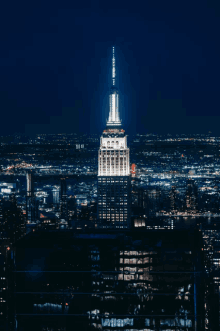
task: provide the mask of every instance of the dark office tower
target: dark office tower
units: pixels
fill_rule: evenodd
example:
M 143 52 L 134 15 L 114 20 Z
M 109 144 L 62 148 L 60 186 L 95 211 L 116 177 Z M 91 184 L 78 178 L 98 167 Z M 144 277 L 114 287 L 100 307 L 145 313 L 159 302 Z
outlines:
M 143 215 L 144 211 L 146 208 L 148 204 L 148 192 L 141 187 L 138 187 L 138 183 L 133 180 L 132 179 L 131 188 L 131 214 L 134 215 Z
M 67 199 L 66 179 L 65 178 L 61 178 L 60 183 L 60 219 L 67 221 L 68 216 Z
M 6 301 L 6 291 L 5 291 L 7 284 L 6 276 L 5 271 L 5 257 L 0 251 L 0 330 L 2 331 L 6 329 L 4 323 L 5 325 L 6 313 L 6 306 L 7 308 Z M 2 246 L 2 243 L 1 244 Z
M 196 213 L 198 210 L 198 192 L 197 187 L 194 180 L 193 179 L 189 179 L 187 180 L 186 197 L 186 206 L 187 210 L 191 212 L 192 213 Z
M 35 201 L 34 190 L 33 175 L 31 171 L 29 172 L 27 172 L 26 176 L 27 186 L 26 205 L 26 217 L 27 225 L 36 221 L 36 203 Z
M 177 197 L 176 188 L 175 186 L 172 186 L 170 194 L 170 207 L 171 211 L 176 211 L 177 207 L 176 201 Z
M 147 212 L 149 216 L 155 216 L 157 212 L 159 212 L 161 208 L 162 203 L 161 196 L 161 190 L 156 187 L 156 188 L 149 190 L 148 191 L 148 203 Z
M 2 207 L 3 203 L 1 199 L 0 200 L 0 224 L 2 221 L 3 213 L 2 215 L 3 212 Z
M 130 173 L 129 150 L 127 146 L 127 137 L 121 126 L 121 121 L 119 113 L 119 93 L 117 88 L 115 85 L 115 61 L 114 48 L 113 46 L 112 69 L 112 84 L 109 96 L 109 115 L 106 127 L 100 139 L 100 148 L 98 154 L 98 218 L 100 227 L 127 228 L 130 226 Z
M 144 195 L 145 193 L 143 189 L 144 188 L 138 188 L 137 196 L 138 200 L 137 199 L 138 207 L 138 208 L 143 209 L 144 207 L 144 201 L 145 195 Z
M 12 330 L 9 328 L 7 328 L 5 324 L 9 317 L 11 313 L 9 305 L 10 292 L 9 289 L 9 279 L 8 275 L 10 271 L 10 264 L 8 264 L 8 259 L 11 255 L 11 249 L 13 245 L 17 240 L 23 236 L 24 232 L 24 218 L 21 209 L 17 205 L 16 197 L 12 194 L 8 200 L 2 200 L 1 205 L 1 209 L 0 213 L 2 214 L 0 225 L 0 331 L 7 330 Z

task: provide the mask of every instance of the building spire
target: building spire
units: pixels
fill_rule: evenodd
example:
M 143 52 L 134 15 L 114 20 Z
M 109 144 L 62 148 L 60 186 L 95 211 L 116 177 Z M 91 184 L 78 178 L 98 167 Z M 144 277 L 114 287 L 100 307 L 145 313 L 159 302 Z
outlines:
M 114 47 L 113 45 L 112 52 L 112 86 L 116 85 L 115 84 L 116 71 L 115 68 L 115 56 L 114 51 Z
M 107 123 L 107 127 L 115 127 L 119 128 L 121 126 L 121 122 L 119 112 L 119 95 L 117 87 L 115 85 L 116 72 L 115 63 L 115 48 L 113 45 L 112 50 L 112 85 L 110 90 L 109 101 L 109 107 L 110 105 L 109 112 L 109 117 Z

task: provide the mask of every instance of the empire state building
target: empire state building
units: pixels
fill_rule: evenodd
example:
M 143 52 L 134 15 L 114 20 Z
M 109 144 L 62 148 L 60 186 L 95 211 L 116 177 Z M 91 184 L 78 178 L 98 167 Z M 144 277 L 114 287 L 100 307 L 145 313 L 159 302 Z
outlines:
M 109 96 L 109 116 L 106 124 L 106 128 L 103 133 L 100 139 L 100 146 L 98 154 L 98 218 L 100 227 L 113 228 L 130 228 L 130 172 L 129 149 L 127 146 L 127 137 L 124 130 L 122 128 L 119 109 L 119 93 L 115 83 L 116 79 L 115 60 L 115 50 L 113 46 L 112 53 L 112 84 Z

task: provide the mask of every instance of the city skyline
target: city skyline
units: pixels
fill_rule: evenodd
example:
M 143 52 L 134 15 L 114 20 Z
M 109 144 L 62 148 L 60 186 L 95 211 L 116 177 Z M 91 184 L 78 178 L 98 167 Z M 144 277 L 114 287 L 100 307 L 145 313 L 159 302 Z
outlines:
M 130 326 L 140 331 L 146 326 L 159 330 L 161 326 L 169 331 L 173 326 L 186 330 L 214 330 L 219 323 L 219 270 L 220 186 L 219 139 L 208 135 L 175 136 L 135 135 L 129 143 L 131 163 L 131 185 L 126 187 L 125 176 L 97 176 L 100 169 L 100 141 L 98 136 L 68 134 L 54 135 L 48 134 L 25 140 L 17 135 L 15 141 L 1 142 L 0 202 L 1 280 L 0 330 L 5 331 L 8 324 L 13 331 L 16 324 L 18 329 L 45 331 L 45 324 L 49 331 L 68 331 L 75 327 L 80 329 L 99 328 L 105 330 L 109 327 L 126 328 Z M 108 145 L 102 149 L 113 154 L 112 160 L 118 161 L 114 154 L 119 151 L 112 144 L 113 138 L 108 136 L 112 127 L 106 131 Z M 119 170 L 114 163 L 106 162 L 105 166 L 110 166 L 110 173 Z M 131 217 L 128 224 L 126 217 L 129 213 Z M 98 182 L 101 177 L 101 190 Z M 106 213 L 107 222 L 103 221 Z M 100 202 L 102 209 L 97 208 Z M 125 196 L 130 193 L 129 199 Z
M 152 1 L 108 3 L 96 0 L 78 2 L 16 3 L 4 3 L 0 12 L 1 43 L 0 62 L 1 75 L 0 90 L 0 331 L 113 331 L 117 330 L 134 331 L 217 331 L 220 325 L 220 158 L 219 111 L 219 79 L 220 67 L 218 41 L 220 26 L 220 7 L 214 2 L 204 0 L 198 3 Z

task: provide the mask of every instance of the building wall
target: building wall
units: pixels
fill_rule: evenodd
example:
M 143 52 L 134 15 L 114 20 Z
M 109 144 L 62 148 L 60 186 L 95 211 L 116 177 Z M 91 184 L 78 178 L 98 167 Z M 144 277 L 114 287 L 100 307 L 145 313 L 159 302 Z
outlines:
M 127 148 L 127 136 L 121 137 L 103 137 L 102 135 L 100 142 L 100 146 L 98 160 L 98 176 L 126 176 L 130 175 L 130 167 L 129 152 L 129 148 Z
M 97 215 L 99 222 L 99 227 L 107 227 L 126 228 L 130 227 L 130 170 L 129 149 L 127 146 L 127 138 L 124 134 L 124 130 L 118 129 L 109 129 L 104 131 L 100 141 L 100 147 L 98 155 L 98 204 Z
M 98 230 L 94 232 L 66 232 L 61 235 L 59 232 L 40 232 L 32 234 L 18 242 L 15 249 L 16 255 L 12 276 L 16 285 L 14 290 L 17 330 L 38 330 L 73 330 L 96 330 L 129 330 L 159 329 L 168 330 L 194 330 L 197 320 L 197 330 L 203 330 L 204 310 L 204 289 L 200 279 L 200 272 L 203 265 L 197 261 L 202 261 L 201 256 L 200 242 L 196 233 L 188 235 L 186 231 L 129 231 L 125 234 L 119 231 L 109 230 Z
M 100 226 L 107 227 L 121 227 L 126 228 L 130 226 L 130 176 L 99 176 L 98 179 L 98 218 L 100 222 Z

